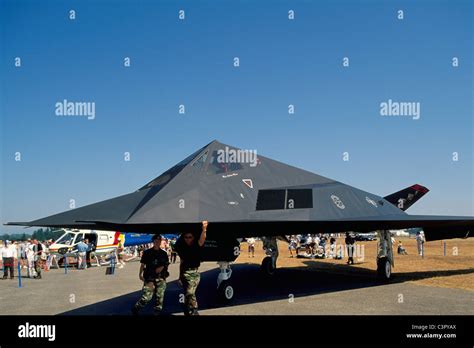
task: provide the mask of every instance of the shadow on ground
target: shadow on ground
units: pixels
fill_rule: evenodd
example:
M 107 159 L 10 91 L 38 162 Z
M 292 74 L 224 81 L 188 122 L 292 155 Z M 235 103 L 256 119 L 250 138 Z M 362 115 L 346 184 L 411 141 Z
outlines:
M 235 293 L 233 301 L 229 304 L 219 303 L 216 298 L 216 281 L 219 269 L 214 269 L 202 272 L 200 285 L 197 292 L 200 310 L 223 307 L 233 308 L 231 306 L 288 299 L 290 294 L 299 297 L 378 286 L 386 284 L 377 281 L 375 271 L 366 269 L 356 268 L 347 265 L 319 263 L 314 267 L 313 261 L 306 261 L 306 267 L 284 268 L 278 269 L 273 278 L 267 279 L 261 275 L 259 265 L 253 264 L 236 264 L 232 266 L 233 271 L 232 282 Z M 129 315 L 131 306 L 140 298 L 140 290 L 131 293 L 62 313 L 60 315 Z M 400 283 L 408 281 L 443 276 L 474 273 L 474 268 L 457 270 L 399 273 L 394 273 L 391 283 Z M 177 281 L 168 282 L 164 304 L 164 314 L 182 313 L 182 308 L 179 301 L 182 290 Z M 152 314 L 151 304 L 143 310 L 143 314 Z

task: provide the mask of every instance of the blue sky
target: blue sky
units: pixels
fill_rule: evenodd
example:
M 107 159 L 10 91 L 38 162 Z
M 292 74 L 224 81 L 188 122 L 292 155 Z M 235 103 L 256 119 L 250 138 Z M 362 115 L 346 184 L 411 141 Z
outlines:
M 256 149 L 258 153 L 329 177 L 383 196 L 415 183 L 427 186 L 432 191 L 408 212 L 420 214 L 473 215 L 473 6 L 472 1 L 103 1 L 43 1 L 1 0 L 0 18 L 1 144 L 1 222 L 30 220 L 67 210 L 71 198 L 80 206 L 133 191 L 213 139 L 246 149 Z M 421 119 L 380 116 L 380 103 L 389 100 L 421 103 Z M 96 102 L 95 120 L 84 117 L 57 117 L 54 104 L 63 100 Z M 20 227 L 2 228 L 1 232 L 24 232 Z M 342 67 L 342 57 L 350 57 L 350 67 Z M 288 104 L 295 104 L 295 115 L 288 115 Z M 131 57 L 131 67 L 123 67 L 124 57 Z M 186 106 L 186 115 L 177 113 L 180 103 Z M 185 10 L 186 20 L 178 20 L 179 9 Z M 240 57 L 240 68 L 233 67 L 233 57 Z M 459 57 L 459 68 L 452 67 L 452 57 Z M 295 10 L 295 20 L 288 20 L 288 10 Z M 70 9 L 76 10 L 76 20 L 69 20 Z M 124 162 L 124 152 L 130 152 L 132 161 Z M 459 162 L 452 161 L 452 152 L 459 152 Z M 15 67 L 15 57 L 21 57 L 22 67 Z M 396 12 L 404 10 L 404 20 L 398 20 Z M 342 161 L 344 151 L 349 152 L 350 161 Z M 21 152 L 21 161 L 15 161 L 15 152 Z

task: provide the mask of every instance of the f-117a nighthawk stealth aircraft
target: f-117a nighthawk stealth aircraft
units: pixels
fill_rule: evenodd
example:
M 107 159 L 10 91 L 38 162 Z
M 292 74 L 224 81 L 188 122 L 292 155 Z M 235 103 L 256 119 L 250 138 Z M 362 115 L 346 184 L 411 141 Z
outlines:
M 249 156 L 248 151 L 212 141 L 135 192 L 40 219 L 29 222 L 9 223 L 9 225 L 36 226 L 146 233 L 182 233 L 188 231 L 198 234 L 201 230 L 201 221 L 209 220 L 206 245 L 202 256 L 203 261 L 218 261 L 221 271 L 218 278 L 218 291 L 226 299 L 232 298 L 234 292 L 230 282 L 231 274 L 230 264 L 239 254 L 239 238 L 250 237 L 264 237 L 268 257 L 262 261 L 262 270 L 267 274 L 272 274 L 275 270 L 278 251 L 276 244 L 277 237 L 303 233 L 337 233 L 351 231 L 365 232 L 377 231 L 379 238 L 377 261 L 379 275 L 383 278 L 390 278 L 394 259 L 389 229 L 423 228 L 427 241 L 471 236 L 474 226 L 474 217 L 408 215 L 405 210 L 428 191 L 424 186 L 415 185 L 386 197 L 382 197 L 301 169 L 261 156 Z

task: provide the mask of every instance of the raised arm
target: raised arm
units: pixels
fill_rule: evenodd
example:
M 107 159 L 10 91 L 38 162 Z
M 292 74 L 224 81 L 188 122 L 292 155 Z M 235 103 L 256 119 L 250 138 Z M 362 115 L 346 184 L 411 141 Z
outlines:
M 208 223 L 208 221 L 202 221 L 202 230 L 201 235 L 198 241 L 199 246 L 203 247 L 202 246 L 204 245 L 206 239 L 206 235 Z

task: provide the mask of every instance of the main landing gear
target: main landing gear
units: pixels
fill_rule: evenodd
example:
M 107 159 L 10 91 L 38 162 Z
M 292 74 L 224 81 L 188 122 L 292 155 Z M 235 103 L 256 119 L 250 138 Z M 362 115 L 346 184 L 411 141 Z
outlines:
M 393 247 L 392 242 L 391 235 L 390 231 L 386 230 L 377 231 L 379 239 L 378 247 L 377 260 L 377 278 L 383 281 L 387 281 L 391 279 L 392 275 L 392 267 L 394 267 L 393 252 Z
M 270 277 L 274 275 L 276 268 L 276 262 L 279 255 L 277 241 L 277 237 L 263 237 L 262 239 L 263 243 L 263 247 L 265 251 L 267 256 L 263 260 L 260 268 L 262 273 L 266 276 Z
M 218 264 L 220 271 L 217 278 L 217 297 L 220 302 L 225 303 L 229 303 L 234 298 L 235 292 L 233 285 L 231 281 L 232 271 L 229 261 L 219 261 Z M 275 237 L 263 237 L 263 247 L 267 256 L 263 260 L 260 268 L 263 274 L 269 277 L 274 275 L 276 268 L 276 262 L 279 255 L 278 251 L 277 238 Z

